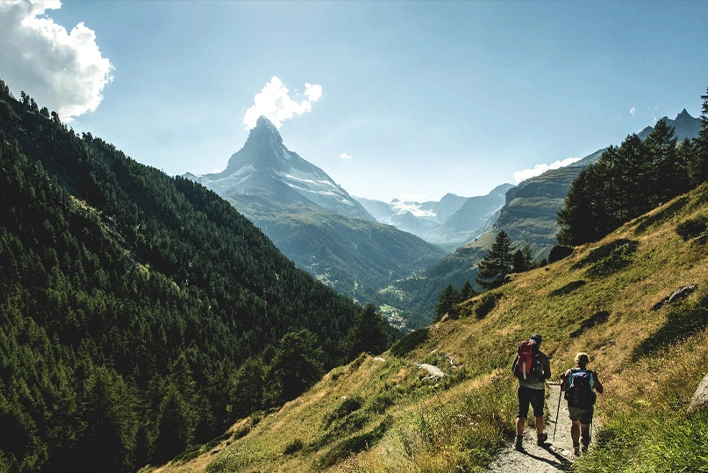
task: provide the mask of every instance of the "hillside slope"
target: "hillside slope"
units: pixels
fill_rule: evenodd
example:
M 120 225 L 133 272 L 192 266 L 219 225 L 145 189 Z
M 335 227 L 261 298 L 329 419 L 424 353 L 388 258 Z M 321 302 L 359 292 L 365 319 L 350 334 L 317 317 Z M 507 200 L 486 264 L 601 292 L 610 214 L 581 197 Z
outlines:
M 536 332 L 544 335 L 543 350 L 550 356 L 554 382 L 562 371 L 571 366 L 575 352 L 587 351 L 606 388 L 596 407 L 598 429 L 591 453 L 574 462 L 577 471 L 705 471 L 707 454 L 708 411 L 688 412 L 689 399 L 706 371 L 705 364 L 694 362 L 708 357 L 708 284 L 707 247 L 708 189 L 705 185 L 625 225 L 598 243 L 579 247 L 570 258 L 518 276 L 502 288 L 460 304 L 460 319 L 447 319 L 407 336 L 378 358 L 363 354 L 354 363 L 333 369 L 320 383 L 278 411 L 251 416 L 235 424 L 225 436 L 155 471 L 166 472 L 278 471 L 419 472 L 483 471 L 499 448 L 511 441 L 516 410 L 515 383 L 508 368 L 519 341 Z M 687 285 L 686 297 L 668 302 L 669 295 Z M 428 365 L 438 367 L 445 377 L 436 377 Z
M 378 304 L 397 304 L 395 300 L 379 292 L 380 288 L 388 286 L 394 281 L 424 269 L 444 257 L 446 253 L 439 247 L 389 225 L 334 214 L 309 202 L 287 203 L 278 202 L 267 195 L 255 195 L 225 194 L 224 198 L 266 234 L 289 259 L 319 280 L 340 293 L 364 304 L 373 301 Z M 415 314 L 407 314 L 409 323 L 421 318 Z
M 221 432 L 242 414 L 292 398 L 319 377 L 321 368 L 337 366 L 344 355 L 342 345 L 361 307 L 295 267 L 265 235 L 215 193 L 184 178 L 172 178 L 155 169 L 137 163 L 111 145 L 86 133 L 81 138 L 46 111 L 15 100 L 0 80 L 0 340 L 0 472 L 94 471 L 115 472 L 133 471 L 148 462 L 169 459 L 194 442 L 202 442 Z M 300 386 L 282 383 L 288 374 L 285 365 L 271 371 L 280 358 L 287 366 L 285 339 L 310 349 L 312 371 L 300 377 Z M 248 402 L 242 402 L 242 365 L 251 366 L 248 378 L 261 390 L 249 393 Z

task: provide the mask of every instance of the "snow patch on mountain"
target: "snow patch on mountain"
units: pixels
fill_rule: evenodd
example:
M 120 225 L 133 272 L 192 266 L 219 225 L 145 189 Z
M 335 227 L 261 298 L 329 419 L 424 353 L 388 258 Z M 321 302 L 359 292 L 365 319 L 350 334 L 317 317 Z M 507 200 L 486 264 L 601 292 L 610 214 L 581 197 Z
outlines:
M 354 218 L 377 221 L 359 202 L 354 199 L 322 170 L 286 148 L 276 127 L 266 117 L 260 117 L 255 128 L 250 131 L 248 139 L 242 149 L 232 155 L 225 170 L 221 172 L 199 176 L 188 173 L 184 176 L 199 182 L 222 196 L 257 192 L 263 194 L 267 194 L 269 198 L 286 203 L 303 197 L 315 204 L 334 213 Z M 296 192 L 300 197 L 286 191 L 284 185 Z

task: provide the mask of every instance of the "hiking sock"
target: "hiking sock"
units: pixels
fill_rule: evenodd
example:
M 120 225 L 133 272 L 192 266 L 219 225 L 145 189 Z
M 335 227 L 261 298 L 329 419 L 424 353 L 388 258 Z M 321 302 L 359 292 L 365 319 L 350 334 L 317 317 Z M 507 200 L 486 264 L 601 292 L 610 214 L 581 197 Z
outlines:
M 574 454 L 577 456 L 581 455 L 580 454 L 580 443 L 578 442 L 573 442 Z
M 523 436 L 516 436 L 514 446 L 516 450 L 523 450 L 523 445 L 522 440 L 523 442 Z
M 542 446 L 545 444 L 548 437 L 549 436 L 545 433 L 540 433 L 542 434 L 538 434 L 537 439 L 537 445 Z

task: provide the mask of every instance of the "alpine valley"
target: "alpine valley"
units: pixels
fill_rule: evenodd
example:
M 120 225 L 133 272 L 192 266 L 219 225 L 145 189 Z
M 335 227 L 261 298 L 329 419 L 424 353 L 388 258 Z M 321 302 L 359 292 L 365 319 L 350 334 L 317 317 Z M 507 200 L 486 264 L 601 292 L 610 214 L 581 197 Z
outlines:
M 514 185 L 502 183 L 485 196 L 464 197 L 448 193 L 440 201 L 416 202 L 393 201 L 389 203 L 351 196 L 323 171 L 286 148 L 276 127 L 266 117 L 260 117 L 243 148 L 231 157 L 223 172 L 198 176 L 190 173 L 183 175 L 215 191 L 262 230 L 288 258 L 323 282 L 355 300 L 376 303 L 394 326 L 408 330 L 425 326 L 433 320 L 438 296 L 449 283 L 460 288 L 467 280 L 474 284 L 477 274 L 477 264 L 491 247 L 495 236 L 501 229 L 507 232 L 516 249 L 527 246 L 536 261 L 546 260 L 555 244 L 559 228 L 556 218 L 572 181 L 586 166 L 599 160 L 605 147 L 566 167 L 552 170 Z M 675 119 L 661 118 L 674 128 L 677 141 L 697 137 L 701 122 L 683 110 Z M 637 134 L 644 140 L 654 128 L 649 126 Z
M 343 294 L 363 302 L 375 301 L 386 312 L 390 322 L 402 328 L 418 328 L 431 323 L 434 313 L 414 310 L 407 304 L 408 297 L 391 289 L 395 283 L 424 270 L 444 257 L 449 251 L 482 233 L 504 204 L 504 193 L 511 185 L 500 186 L 487 196 L 470 198 L 448 195 L 439 202 L 413 203 L 394 202 L 390 204 L 352 197 L 323 171 L 287 148 L 276 127 L 266 117 L 260 117 L 243 147 L 230 158 L 224 172 L 199 176 L 189 173 L 183 176 L 202 184 L 220 195 L 263 231 L 288 258 L 320 280 Z
M 541 332 L 554 376 L 572 366 L 572 353 L 590 349 L 606 389 L 597 405 L 597 434 L 589 452 L 576 458 L 561 445 L 527 454 L 513 451 L 511 471 L 704 471 L 708 452 L 708 397 L 693 395 L 705 372 L 700 360 L 708 356 L 708 265 L 708 93 L 700 121 L 683 112 L 674 120 L 664 119 L 634 137 L 638 167 L 607 166 L 645 188 L 641 165 L 652 161 L 651 183 L 675 183 L 657 171 L 657 156 L 692 180 L 681 192 L 652 196 L 650 209 L 626 219 L 600 237 L 575 244 L 567 256 L 553 260 L 554 236 L 579 230 L 566 224 L 558 233 L 558 208 L 571 202 L 579 175 L 613 153 L 601 149 L 573 166 L 548 172 L 514 187 L 501 185 L 488 195 L 469 198 L 448 195 L 439 202 L 378 202 L 354 199 L 323 172 L 286 148 L 276 128 L 263 117 L 222 174 L 172 177 L 127 156 L 113 145 L 87 133 L 78 134 L 24 92 L 18 101 L 0 79 L 0 430 L 0 473 L 50 473 L 71 471 L 163 473 L 401 471 L 436 473 L 486 471 L 514 436 L 517 399 L 509 366 L 520 340 Z M 509 274 L 483 294 L 462 290 L 451 309 L 431 322 L 443 288 L 473 280 L 502 231 L 549 264 Z M 421 314 L 420 318 L 399 321 L 410 333 L 394 329 L 383 316 L 386 300 L 403 314 Z M 627 382 L 627 373 L 653 373 L 641 382 Z M 441 246 L 469 240 L 449 256 Z M 603 206 L 590 196 L 579 204 Z

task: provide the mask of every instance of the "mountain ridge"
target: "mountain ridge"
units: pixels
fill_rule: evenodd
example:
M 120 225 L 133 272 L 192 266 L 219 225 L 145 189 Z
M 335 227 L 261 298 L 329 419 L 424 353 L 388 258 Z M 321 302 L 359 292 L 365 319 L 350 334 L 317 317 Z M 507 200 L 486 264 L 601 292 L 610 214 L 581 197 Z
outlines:
M 295 194 L 337 214 L 372 221 L 376 220 L 367 211 L 340 186 L 333 181 L 324 171 L 285 147 L 282 137 L 273 123 L 261 115 L 254 128 L 250 130 L 248 138 L 243 147 L 229 158 L 226 168 L 222 172 L 200 175 L 187 173 L 183 176 L 202 184 L 221 195 L 238 194 L 268 194 L 273 199 L 288 203 L 299 199 Z

